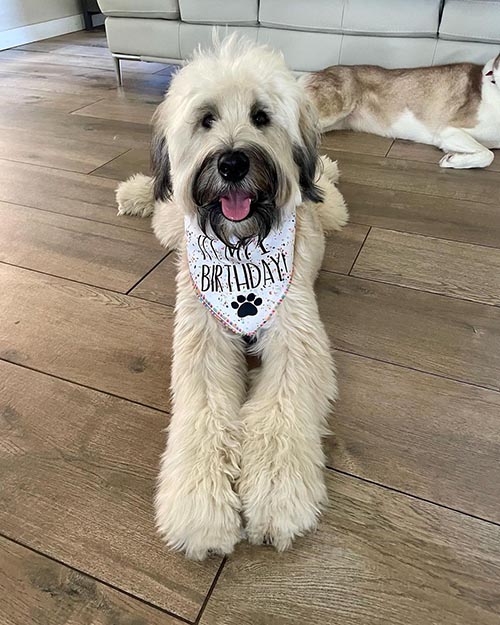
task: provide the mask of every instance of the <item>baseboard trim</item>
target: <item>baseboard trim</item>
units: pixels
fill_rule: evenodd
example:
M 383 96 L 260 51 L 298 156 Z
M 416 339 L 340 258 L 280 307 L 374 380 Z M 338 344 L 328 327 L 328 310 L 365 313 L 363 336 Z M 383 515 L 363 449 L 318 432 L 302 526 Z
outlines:
M 73 16 L 65 17 L 58 19 L 12 29 L 0 32 L 0 50 L 4 50 L 13 47 L 26 44 L 56 36 L 85 29 L 84 24 L 83 15 L 79 14 Z

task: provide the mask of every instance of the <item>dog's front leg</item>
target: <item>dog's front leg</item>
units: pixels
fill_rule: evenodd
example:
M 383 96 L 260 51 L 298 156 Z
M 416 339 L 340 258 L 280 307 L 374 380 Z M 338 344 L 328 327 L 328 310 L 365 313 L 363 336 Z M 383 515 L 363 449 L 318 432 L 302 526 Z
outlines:
M 226 330 L 198 301 L 186 270 L 181 270 L 178 279 L 178 290 L 173 348 L 174 352 L 172 374 L 173 408 L 166 451 L 162 457 L 156 501 L 157 526 L 171 548 L 183 550 L 189 558 L 202 559 L 210 552 L 228 554 L 241 537 L 240 501 L 232 486 L 238 477 L 240 451 L 239 415 L 245 392 L 245 376 L 246 368 L 243 341 Z
M 262 366 L 252 386 L 249 398 L 242 408 L 243 429 L 241 471 L 238 487 L 246 520 L 246 529 L 249 541 L 256 544 L 271 543 L 280 551 L 289 547 L 294 537 L 314 528 L 322 505 L 327 500 L 323 474 L 324 459 L 321 438 L 326 429 L 326 419 L 330 405 L 336 394 L 335 372 L 326 333 L 319 317 L 312 284 L 304 282 L 297 276 L 287 296 L 280 306 L 271 325 L 262 335 Z

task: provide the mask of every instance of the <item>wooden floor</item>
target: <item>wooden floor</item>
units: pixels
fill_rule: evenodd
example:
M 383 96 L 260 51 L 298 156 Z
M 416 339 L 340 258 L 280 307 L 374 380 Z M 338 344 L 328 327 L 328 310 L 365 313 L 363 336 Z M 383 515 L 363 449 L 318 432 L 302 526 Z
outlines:
M 168 551 L 155 533 L 151 501 L 169 408 L 168 388 L 174 294 L 172 261 L 158 245 L 146 221 L 115 216 L 115 182 L 148 167 L 149 120 L 168 82 L 170 69 L 158 64 L 124 63 L 125 88 L 118 92 L 103 33 L 77 33 L 0 53 L 0 625 L 173 625 L 184 622 L 208 625 L 499 625 L 500 621 L 500 157 L 485 171 L 439 170 L 439 153 L 432 148 L 360 134 L 337 133 L 326 136 L 323 149 L 338 160 L 352 224 L 331 239 L 317 291 L 323 318 L 335 349 L 341 396 L 330 422 L 336 435 L 326 441 L 330 503 L 317 533 L 298 540 L 292 551 L 282 554 L 242 543 L 231 558 L 194 563 Z

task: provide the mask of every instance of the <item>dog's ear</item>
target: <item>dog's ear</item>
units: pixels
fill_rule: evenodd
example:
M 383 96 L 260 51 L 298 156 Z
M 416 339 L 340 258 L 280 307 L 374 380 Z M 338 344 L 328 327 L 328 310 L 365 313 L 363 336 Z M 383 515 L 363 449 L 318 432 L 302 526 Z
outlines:
M 499 53 L 493 62 L 493 71 L 497 71 L 500 67 L 500 53 Z
M 318 150 L 320 137 L 317 113 L 311 101 L 303 94 L 299 118 L 299 127 L 301 138 L 301 143 L 294 146 L 294 159 L 299 169 L 299 182 L 303 198 L 315 202 L 321 202 L 324 198 L 321 190 L 315 183 L 316 178 L 318 171 L 319 159 Z
M 172 185 L 170 167 L 170 162 L 167 143 L 164 133 L 155 127 L 153 133 L 151 149 L 151 164 L 153 179 L 153 188 L 155 200 L 166 200 L 171 196 L 172 190 Z

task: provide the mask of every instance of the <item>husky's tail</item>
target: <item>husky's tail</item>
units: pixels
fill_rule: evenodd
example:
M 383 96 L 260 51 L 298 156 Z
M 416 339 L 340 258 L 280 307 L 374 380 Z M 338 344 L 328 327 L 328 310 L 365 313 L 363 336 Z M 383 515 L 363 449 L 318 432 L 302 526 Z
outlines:
M 338 183 L 339 177 L 339 171 L 337 161 L 332 161 L 327 155 L 323 155 L 320 157 L 321 161 L 324 175 L 334 184 Z
M 348 212 L 343 198 L 341 194 L 335 186 L 339 178 L 338 164 L 326 156 L 321 156 L 321 164 L 320 177 L 318 183 L 323 193 L 323 201 L 317 204 L 317 208 L 323 229 L 327 232 L 341 229 L 348 222 Z
M 141 174 L 137 174 L 132 176 L 127 180 L 119 184 L 116 191 L 116 198 L 118 205 L 118 215 L 132 215 L 142 217 L 152 216 L 154 209 L 154 205 L 153 178 Z

